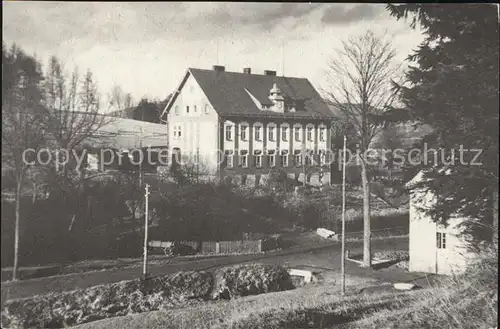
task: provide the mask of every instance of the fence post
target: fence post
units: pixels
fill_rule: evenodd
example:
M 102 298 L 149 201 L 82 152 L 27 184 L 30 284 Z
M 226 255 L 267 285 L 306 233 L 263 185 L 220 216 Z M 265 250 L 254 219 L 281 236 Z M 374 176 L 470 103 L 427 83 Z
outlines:
M 258 252 L 261 253 L 263 248 L 262 247 L 262 239 L 259 240 L 258 248 Z
M 220 252 L 220 246 L 219 242 L 216 242 L 216 254 L 219 254 Z

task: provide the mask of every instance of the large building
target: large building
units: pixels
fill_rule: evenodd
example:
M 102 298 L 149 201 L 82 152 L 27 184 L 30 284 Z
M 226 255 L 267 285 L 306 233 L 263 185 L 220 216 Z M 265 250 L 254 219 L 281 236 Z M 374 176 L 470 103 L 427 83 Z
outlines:
M 224 179 L 230 178 L 245 184 L 258 184 L 266 179 L 272 169 L 282 169 L 291 177 L 301 180 L 306 176 L 311 183 L 320 179 L 324 182 L 329 182 L 328 150 L 330 146 L 330 126 L 334 117 L 327 105 L 319 94 L 306 78 L 277 77 L 275 71 L 266 71 L 262 74 L 253 74 L 249 67 L 240 72 L 226 72 L 224 66 L 214 66 L 212 70 L 189 68 L 162 115 L 163 120 L 167 119 L 169 148 L 173 155 L 180 155 L 181 164 L 198 163 L 197 168 L 205 174 Z

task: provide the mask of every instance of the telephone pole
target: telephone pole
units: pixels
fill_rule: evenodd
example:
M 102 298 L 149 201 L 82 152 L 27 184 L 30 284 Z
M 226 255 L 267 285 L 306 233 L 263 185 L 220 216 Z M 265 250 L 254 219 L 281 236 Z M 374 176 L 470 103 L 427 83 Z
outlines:
M 303 176 L 304 174 L 303 181 L 303 186 L 305 189 L 306 185 L 306 163 L 306 149 L 305 140 L 303 140 L 302 143 L 302 162 Z
M 139 172 L 139 188 L 142 187 L 142 163 L 144 159 L 143 151 L 142 149 L 143 143 L 142 145 L 143 135 L 143 129 L 141 125 L 140 130 L 140 139 L 139 143 L 140 147 L 140 153 Z
M 341 257 L 341 293 L 343 297 L 345 294 L 345 209 L 346 201 L 345 194 L 346 160 L 346 137 L 344 134 L 343 155 L 342 160 L 343 164 L 342 165 L 343 169 L 342 188 L 342 225 Z
M 149 216 L 148 197 L 150 193 L 149 190 L 149 184 L 146 184 L 145 189 L 145 226 L 144 245 L 144 249 L 143 270 L 143 279 L 146 280 L 147 276 L 147 265 L 148 245 L 148 228 L 149 220 L 148 222 Z

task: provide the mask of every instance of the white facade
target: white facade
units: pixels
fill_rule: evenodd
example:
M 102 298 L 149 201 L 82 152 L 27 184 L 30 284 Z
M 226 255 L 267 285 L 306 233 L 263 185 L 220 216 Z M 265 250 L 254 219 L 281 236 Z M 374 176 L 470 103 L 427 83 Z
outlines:
M 198 158 L 203 171 L 207 171 L 207 174 L 213 174 L 217 168 L 218 134 L 218 115 L 208 100 L 208 99 L 192 75 L 189 75 L 184 85 L 181 89 L 173 104 L 167 118 L 169 134 L 169 146 L 171 153 L 178 148 L 184 161 L 191 159 L 194 161 Z
M 167 106 L 168 112 L 167 119 L 169 147 L 171 154 L 181 153 L 181 165 L 187 164 L 192 160 L 200 159 L 201 166 L 209 175 L 220 174 L 220 178 L 227 177 L 238 177 L 247 184 L 253 179 L 249 175 L 259 176 L 256 180 L 265 179 L 271 168 L 280 168 L 298 173 L 304 170 L 296 160 L 295 152 L 311 151 L 315 153 L 328 148 L 328 134 L 329 116 L 322 119 L 297 116 L 270 116 L 266 114 L 260 116 L 250 112 L 248 116 L 243 112 L 235 114 L 231 112 L 233 104 L 220 105 L 220 97 L 224 98 L 224 95 L 211 95 L 212 89 L 203 89 L 198 82 L 190 68 L 171 101 Z M 269 99 L 272 103 L 260 104 L 259 100 L 248 90 L 244 89 L 244 98 L 250 98 L 260 111 L 267 112 L 271 111 L 279 113 L 295 112 L 295 101 L 287 111 L 284 99 L 275 82 L 269 92 Z M 321 129 L 324 129 L 324 139 L 319 139 Z M 217 108 L 217 112 L 210 100 L 224 109 Z M 329 176 L 324 178 L 323 182 L 329 183 Z M 201 78 L 200 83 L 210 83 Z M 241 103 L 236 100 L 235 106 Z M 211 98 L 207 97 L 205 90 Z
M 464 271 L 469 263 L 475 258 L 476 255 L 467 250 L 467 242 L 460 235 L 461 230 L 459 226 L 464 219 L 462 218 L 452 218 L 448 221 L 449 225 L 446 227 L 433 222 L 431 218 L 425 214 L 424 209 L 431 207 L 434 201 L 434 197 L 430 193 L 413 188 L 410 198 L 409 249 L 409 271 L 416 272 L 423 272 L 448 275 L 458 274 Z M 419 173 L 409 184 L 412 184 L 421 179 L 423 174 Z

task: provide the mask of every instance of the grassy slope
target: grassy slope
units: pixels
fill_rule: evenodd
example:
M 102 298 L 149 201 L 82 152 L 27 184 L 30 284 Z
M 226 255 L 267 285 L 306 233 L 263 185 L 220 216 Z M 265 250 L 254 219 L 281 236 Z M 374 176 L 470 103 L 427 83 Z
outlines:
M 344 329 L 365 328 L 402 328 L 417 329 L 426 328 L 487 329 L 497 327 L 498 305 L 498 252 L 479 264 L 469 269 L 464 275 L 442 279 L 431 288 L 407 292 L 382 291 L 360 295 L 355 288 L 367 283 L 353 281 L 349 287 L 347 296 L 343 298 L 339 295 L 339 287 L 334 285 L 312 285 L 289 291 L 262 295 L 222 302 L 216 302 L 196 307 L 132 315 L 95 322 L 77 327 L 79 329 L 101 328 L 106 329 L 128 328 L 132 329 L 189 328 L 241 328 L 245 329 L 312 328 L 340 328 Z
M 130 329 L 191 328 L 216 328 L 244 322 L 251 317 L 253 322 L 257 324 L 256 328 L 263 327 L 264 318 L 271 313 L 279 314 L 293 312 L 300 309 L 334 303 L 338 305 L 341 299 L 339 295 L 339 286 L 331 285 L 313 285 L 279 293 L 271 293 L 226 301 L 212 302 L 196 307 L 153 312 L 119 317 L 81 325 L 73 328 L 84 329 L 96 328 L 109 329 L 126 328 Z M 353 294 L 357 291 L 357 287 L 367 282 L 361 278 L 351 278 L 351 284 L 348 288 L 348 292 Z M 254 322 L 253 317 L 257 317 Z

